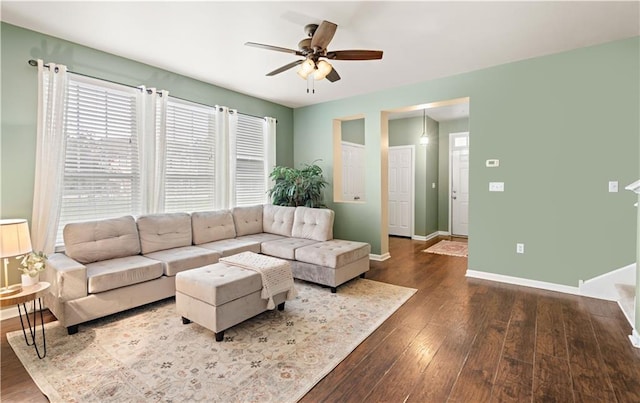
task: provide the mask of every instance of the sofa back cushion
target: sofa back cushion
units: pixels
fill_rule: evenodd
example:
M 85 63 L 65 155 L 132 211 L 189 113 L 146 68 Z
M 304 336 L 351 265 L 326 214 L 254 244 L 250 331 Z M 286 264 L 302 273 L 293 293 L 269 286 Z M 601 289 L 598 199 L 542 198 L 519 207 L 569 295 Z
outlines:
M 241 236 L 255 234 L 263 232 L 263 205 L 255 205 L 257 206 L 238 207 L 232 208 L 232 213 L 235 226 L 236 236 Z
M 284 236 L 291 237 L 292 229 L 294 220 L 294 216 L 296 208 L 288 206 L 280 206 L 265 204 L 263 207 L 263 232 L 275 234 Z
M 195 212 L 191 214 L 193 237 L 193 243 L 196 245 L 225 239 L 234 238 L 236 234 L 234 222 L 232 214 L 230 210 L 221 210 L 217 211 Z
M 63 237 L 65 245 L 65 254 L 75 260 L 83 264 L 140 254 L 141 249 L 136 222 L 131 215 L 118 218 L 67 224 L 63 230 Z
M 179 247 L 188 246 L 192 245 L 192 237 L 191 218 L 189 214 L 185 213 L 168 213 L 166 214 L 153 214 L 140 216 L 137 221 L 138 231 L 140 235 L 140 244 L 142 253 L 145 254 L 161 250 Z
M 320 241 L 325 241 L 333 239 L 334 210 L 302 207 L 296 207 L 292 232 L 292 237 L 310 239 Z

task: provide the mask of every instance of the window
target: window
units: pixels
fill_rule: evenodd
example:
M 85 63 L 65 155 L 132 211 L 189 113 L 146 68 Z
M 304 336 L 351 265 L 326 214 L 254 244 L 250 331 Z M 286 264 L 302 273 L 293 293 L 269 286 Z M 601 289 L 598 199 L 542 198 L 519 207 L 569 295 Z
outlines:
M 239 114 L 238 119 L 236 139 L 236 180 L 235 178 L 236 205 L 243 206 L 261 204 L 267 201 L 266 190 L 266 179 L 268 175 L 265 159 L 266 158 L 265 145 L 264 122 L 262 118 Z
M 139 89 L 69 73 L 63 127 L 66 141 L 61 206 L 55 244 L 60 247 L 63 243 L 63 229 L 66 223 L 143 214 L 150 212 L 187 212 L 211 210 L 225 206 L 260 204 L 266 202 L 267 161 L 272 164 L 275 152 L 275 121 L 238 114 L 237 125 L 235 119 L 227 121 L 230 116 L 227 108 L 217 108 L 178 99 L 173 97 L 163 98 L 166 102 L 150 104 L 142 97 L 156 94 L 143 92 Z M 155 131 L 152 117 L 146 114 L 155 107 Z M 236 203 L 232 202 L 232 195 L 236 195 Z
M 213 108 L 175 99 L 170 97 L 167 106 L 166 133 L 166 149 L 165 180 L 164 184 L 165 192 L 165 212 L 187 212 L 209 210 L 213 209 L 215 204 L 215 120 Z
M 141 206 L 137 128 L 136 89 L 92 79 L 70 73 L 64 129 L 67 136 L 63 194 L 57 240 L 57 244 L 62 244 L 62 230 L 68 222 L 106 218 L 139 213 Z

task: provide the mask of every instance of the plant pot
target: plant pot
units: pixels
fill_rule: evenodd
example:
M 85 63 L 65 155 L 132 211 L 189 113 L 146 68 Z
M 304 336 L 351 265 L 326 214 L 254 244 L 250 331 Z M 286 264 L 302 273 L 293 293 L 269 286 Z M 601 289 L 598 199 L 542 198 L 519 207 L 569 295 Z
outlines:
M 39 280 L 39 275 L 32 277 L 28 275 L 22 273 L 21 278 L 21 283 L 23 287 L 27 287 L 32 286 L 38 284 Z

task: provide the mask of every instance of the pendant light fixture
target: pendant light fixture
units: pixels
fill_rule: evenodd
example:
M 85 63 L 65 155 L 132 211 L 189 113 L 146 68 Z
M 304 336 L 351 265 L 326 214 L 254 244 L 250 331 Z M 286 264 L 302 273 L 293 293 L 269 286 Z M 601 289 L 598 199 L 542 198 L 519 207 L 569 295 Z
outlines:
M 423 130 L 422 134 L 419 139 L 419 143 L 422 145 L 426 145 L 430 142 L 429 141 L 427 130 L 426 109 L 423 109 Z

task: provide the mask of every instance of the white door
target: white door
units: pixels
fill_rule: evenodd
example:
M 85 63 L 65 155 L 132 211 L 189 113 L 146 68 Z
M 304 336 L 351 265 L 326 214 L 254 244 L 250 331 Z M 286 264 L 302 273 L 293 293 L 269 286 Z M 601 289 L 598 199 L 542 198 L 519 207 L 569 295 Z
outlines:
M 413 146 L 389 147 L 389 173 L 388 177 L 389 183 L 388 219 L 389 223 L 388 234 L 393 235 L 411 237 L 413 229 L 413 201 L 414 177 Z
M 347 142 L 342 142 L 342 175 L 342 201 L 364 201 L 364 184 L 365 180 L 364 161 L 364 153 L 365 149 L 363 145 Z
M 468 236 L 468 221 L 469 193 L 469 137 L 468 133 L 456 133 L 450 135 L 451 161 L 451 235 L 457 235 Z

